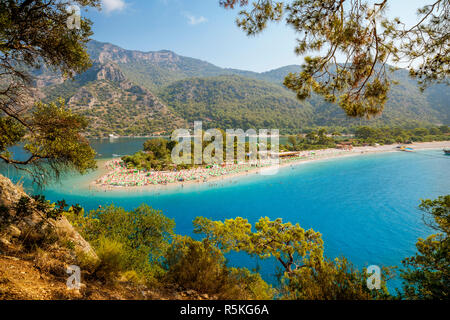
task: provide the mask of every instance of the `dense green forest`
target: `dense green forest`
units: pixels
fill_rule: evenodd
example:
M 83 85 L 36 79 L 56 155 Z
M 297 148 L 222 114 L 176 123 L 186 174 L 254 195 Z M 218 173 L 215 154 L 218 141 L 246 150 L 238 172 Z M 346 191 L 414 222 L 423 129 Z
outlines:
M 187 127 L 195 120 L 203 120 L 205 128 L 278 128 L 282 134 L 296 134 L 316 127 L 345 128 L 366 125 L 374 126 L 427 127 L 450 123 L 449 93 L 439 84 L 431 86 L 421 93 L 415 80 L 410 79 L 406 70 L 397 70 L 391 77 L 399 83 L 393 86 L 383 114 L 371 119 L 349 119 L 338 105 L 328 103 L 316 95 L 305 101 L 299 101 L 294 93 L 283 87 L 282 82 L 287 73 L 298 71 L 300 66 L 292 65 L 261 73 L 232 69 L 224 69 L 201 60 L 180 56 L 170 51 L 144 52 L 126 50 L 111 44 L 92 41 L 88 43 L 88 52 L 95 63 L 90 69 L 72 79 L 61 83 L 61 76 L 45 69 L 35 73 L 45 102 L 49 102 L 61 96 L 69 106 L 91 120 L 86 134 L 96 137 L 113 133 L 119 135 L 152 135 L 169 134 L 174 128 Z
M 301 104 L 292 93 L 275 85 L 259 81 L 236 76 L 222 76 L 211 78 L 195 78 L 174 83 L 163 89 L 160 93 L 162 100 L 190 123 L 201 118 L 205 127 L 238 128 L 246 130 L 250 128 L 302 128 L 313 124 L 310 120 L 313 116 L 313 108 L 308 104 Z
M 450 130 L 448 126 L 444 126 L 427 128 L 423 128 L 419 127 L 411 129 L 407 129 L 399 127 L 378 127 L 360 126 L 351 129 L 352 136 L 344 135 L 340 130 L 329 131 L 325 128 L 319 128 L 297 136 L 293 135 L 288 137 L 288 143 L 281 146 L 281 149 L 290 151 L 332 148 L 336 147 L 336 144 L 347 142 L 354 146 L 369 145 L 373 146 L 377 144 L 381 145 L 402 144 L 410 144 L 415 142 L 450 141 Z

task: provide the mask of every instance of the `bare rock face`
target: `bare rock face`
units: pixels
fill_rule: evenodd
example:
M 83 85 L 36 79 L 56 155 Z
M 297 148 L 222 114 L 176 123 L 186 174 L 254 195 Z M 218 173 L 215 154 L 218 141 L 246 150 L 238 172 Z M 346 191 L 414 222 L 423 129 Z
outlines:
M 69 238 L 74 244 L 76 248 L 80 250 L 80 251 L 98 261 L 98 257 L 90 245 L 73 227 L 65 217 L 62 218 L 57 220 L 55 223 L 56 228 L 59 235 L 60 236 Z
M 126 80 L 126 78 L 122 72 L 111 63 L 106 63 L 100 67 L 98 72 L 97 75 L 97 80 L 107 80 L 115 82 L 121 82 Z
M 20 188 L 15 185 L 7 178 L 2 175 L 0 175 L 0 205 L 9 206 L 17 202 L 25 193 Z
M 161 64 L 164 63 L 170 65 L 174 65 L 181 60 L 180 56 L 179 56 L 172 52 L 167 50 L 156 51 L 152 52 L 144 52 L 138 51 L 126 50 L 117 46 L 107 43 L 100 43 L 96 42 L 97 47 L 96 50 L 89 52 L 91 59 L 104 63 L 111 61 L 118 63 L 129 63 L 135 61 L 146 61 L 157 64 Z
M 78 233 L 64 216 L 56 220 L 46 218 L 45 214 L 33 208 L 34 200 L 27 195 L 20 187 L 15 185 L 7 178 L 0 174 L 0 246 L 9 244 L 15 239 L 23 237 L 39 242 L 44 240 L 51 235 L 57 238 L 71 241 L 74 245 L 75 251 L 82 252 L 94 260 L 98 260 L 97 256 L 88 242 Z M 32 209 L 30 213 L 25 216 L 19 216 L 14 208 L 15 204 L 23 197 L 27 197 L 30 201 Z

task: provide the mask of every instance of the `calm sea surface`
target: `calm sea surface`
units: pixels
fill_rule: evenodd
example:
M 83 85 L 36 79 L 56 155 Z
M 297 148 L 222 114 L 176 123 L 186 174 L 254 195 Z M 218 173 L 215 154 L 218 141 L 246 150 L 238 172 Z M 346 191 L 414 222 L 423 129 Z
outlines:
M 360 267 L 376 264 L 382 266 L 399 265 L 403 258 L 414 254 L 417 238 L 426 236 L 432 232 L 422 223 L 422 213 L 418 208 L 421 198 L 431 198 L 450 193 L 450 157 L 443 155 L 441 149 L 411 153 L 397 152 L 319 161 L 281 169 L 277 175 L 271 176 L 254 175 L 215 184 L 202 184 L 187 188 L 156 192 L 138 191 L 93 192 L 85 187 L 86 181 L 95 177 L 95 173 L 82 177 L 73 175 L 63 178 L 62 182 L 49 187 L 43 192 L 52 202 L 64 198 L 69 204 L 79 203 L 87 209 L 93 209 L 101 205 L 114 204 L 131 210 L 144 202 L 175 220 L 177 233 L 192 235 L 192 220 L 199 215 L 218 220 L 242 216 L 253 222 L 264 216 L 274 219 L 280 217 L 287 222 L 298 223 L 304 228 L 311 228 L 322 233 L 328 257 L 344 256 Z M 118 139 L 113 141 L 105 140 L 92 141 L 92 145 L 102 157 L 129 154 L 140 149 L 145 139 Z M 230 264 L 252 268 L 259 267 L 264 278 L 272 282 L 277 264 L 275 261 L 258 261 L 243 254 L 229 254 Z M 15 180 L 20 178 L 12 169 L 3 169 L 1 173 Z M 391 288 L 400 286 L 400 282 L 394 279 L 390 284 Z

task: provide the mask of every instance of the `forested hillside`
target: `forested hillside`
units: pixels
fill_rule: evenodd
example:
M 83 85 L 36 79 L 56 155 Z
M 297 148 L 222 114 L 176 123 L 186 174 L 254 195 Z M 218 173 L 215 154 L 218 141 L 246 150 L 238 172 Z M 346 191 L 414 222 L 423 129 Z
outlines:
M 185 121 L 173 112 L 152 93 L 143 87 L 129 81 L 115 64 L 108 62 L 104 64 L 97 63 L 85 73 L 76 77 L 74 81 L 67 81 L 61 84 L 44 88 L 48 102 L 62 97 L 72 109 L 88 118 L 90 122 L 87 133 L 92 136 L 102 136 L 106 134 L 129 135 L 156 135 L 164 133 L 177 127 L 182 127 L 186 125 Z
M 299 128 L 312 125 L 313 109 L 309 103 L 299 103 L 294 94 L 276 85 L 237 76 L 219 76 L 212 78 L 192 78 L 176 82 L 163 89 L 160 93 L 162 100 L 177 113 L 190 122 L 202 119 L 207 127 L 234 128 Z
M 93 62 L 91 69 L 72 80 L 62 81 L 62 77 L 46 69 L 37 73 L 37 83 L 44 101 L 51 101 L 61 96 L 71 108 L 92 120 L 87 133 L 92 136 L 101 136 L 113 133 L 121 135 L 141 135 L 166 134 L 178 127 L 186 127 L 195 120 L 202 120 L 207 127 L 236 128 L 278 128 L 285 133 L 297 133 L 306 127 L 323 126 L 381 125 L 402 126 L 413 123 L 441 125 L 450 123 L 449 93 L 445 85 L 433 85 L 422 93 L 414 81 L 410 79 L 406 70 L 397 70 L 393 76 L 400 83 L 392 88 L 389 100 L 382 115 L 369 120 L 349 119 L 337 105 L 330 104 L 315 96 L 305 101 L 299 101 L 294 94 L 282 86 L 283 79 L 290 72 L 300 71 L 300 66 L 292 65 L 261 73 L 242 70 L 220 68 L 208 62 L 178 55 L 172 51 L 143 52 L 127 50 L 111 44 L 92 41 L 88 44 L 88 51 Z

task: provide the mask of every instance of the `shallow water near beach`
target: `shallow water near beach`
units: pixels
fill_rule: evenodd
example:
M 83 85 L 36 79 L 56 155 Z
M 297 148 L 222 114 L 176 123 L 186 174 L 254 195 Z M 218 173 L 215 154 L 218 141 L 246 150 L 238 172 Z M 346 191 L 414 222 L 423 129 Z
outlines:
M 421 198 L 431 198 L 450 193 L 450 157 L 443 155 L 442 150 L 426 150 L 413 153 L 395 152 L 316 161 L 280 169 L 278 174 L 271 176 L 250 175 L 243 177 L 163 191 L 135 190 L 122 190 L 110 192 L 91 191 L 87 187 L 87 182 L 98 174 L 93 173 L 85 177 L 75 176 L 64 178 L 61 183 L 50 186 L 44 193 L 52 202 L 63 198 L 70 204 L 78 203 L 89 210 L 112 203 L 130 210 L 145 202 L 153 208 L 162 210 L 165 215 L 175 219 L 177 234 L 193 235 L 192 220 L 199 215 L 218 220 L 243 216 L 252 223 L 265 216 L 274 219 L 280 217 L 284 220 L 299 224 L 306 229 L 312 228 L 322 233 L 325 245 L 325 251 L 328 257 L 345 256 L 359 267 L 371 265 L 387 266 L 400 265 L 403 258 L 414 254 L 417 238 L 427 236 L 433 232 L 422 223 L 422 213 L 418 208 Z M 257 267 L 265 279 L 274 284 L 276 261 L 258 261 L 243 254 L 229 254 L 230 264 L 251 269 Z M 399 287 L 401 283 L 398 278 L 389 282 L 390 289 Z M 18 175 L 2 170 L 4 174 L 17 181 Z M 103 144 L 102 149 L 109 148 Z

